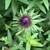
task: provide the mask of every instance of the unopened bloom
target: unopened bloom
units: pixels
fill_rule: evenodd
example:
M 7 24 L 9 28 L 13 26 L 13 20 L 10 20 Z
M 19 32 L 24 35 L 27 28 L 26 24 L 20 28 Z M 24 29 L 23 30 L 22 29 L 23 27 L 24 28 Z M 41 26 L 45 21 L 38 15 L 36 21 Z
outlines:
M 30 38 L 32 41 L 32 38 L 31 38 L 33 34 L 38 32 L 39 30 L 40 32 L 43 31 L 41 28 L 36 25 L 38 23 L 46 19 L 39 18 L 41 17 L 39 16 L 42 14 L 36 15 L 39 13 L 36 12 L 35 14 L 34 9 L 29 11 L 28 12 L 26 8 L 25 11 L 22 7 L 22 11 L 21 9 L 18 15 L 19 16 L 13 16 L 13 19 L 12 26 L 15 28 L 13 29 L 18 28 L 16 29 L 17 31 L 16 35 L 20 35 L 22 34 L 23 40 L 25 41 L 29 41 L 30 43 Z M 42 45 L 36 41 L 37 42 L 34 46 L 38 43 L 39 45 L 38 46 Z M 20 36 L 18 36 L 18 37 L 19 37 Z M 25 39 L 27 40 L 24 40 Z M 32 43 L 31 42 L 31 44 L 32 44 Z

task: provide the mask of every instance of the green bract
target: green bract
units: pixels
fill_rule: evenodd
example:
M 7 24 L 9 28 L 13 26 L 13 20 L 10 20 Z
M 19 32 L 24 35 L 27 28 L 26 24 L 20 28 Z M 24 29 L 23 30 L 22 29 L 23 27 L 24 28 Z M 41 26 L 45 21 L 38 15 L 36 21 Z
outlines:
M 40 43 L 38 41 L 36 38 L 38 34 L 38 30 L 39 32 L 43 31 L 42 28 L 37 26 L 37 24 L 45 20 L 45 19 L 40 18 L 41 14 L 37 15 L 39 14 L 36 12 L 34 12 L 34 9 L 29 11 L 27 11 L 27 7 L 25 10 L 22 6 L 22 10 L 20 10 L 20 11 L 17 15 L 13 15 L 13 22 L 11 24 L 13 28 L 17 28 L 18 29 L 14 29 L 17 31 L 16 36 L 24 42 L 25 42 L 27 46 L 29 44 L 31 46 L 41 47 L 44 46 Z M 19 21 L 23 16 L 28 16 L 30 18 L 31 24 L 30 25 L 26 27 L 22 25 L 22 27 Z M 26 46 L 26 48 L 27 48 L 27 47 Z
M 23 6 L 21 11 L 20 9 L 20 12 L 16 15 L 18 16 L 14 16 L 13 14 L 13 22 L 11 23 L 14 28 L 15 26 L 18 30 L 19 31 L 20 29 L 20 33 L 22 29 L 23 30 L 24 28 L 24 30 L 28 29 L 32 32 L 33 31 L 43 31 L 42 28 L 37 26 L 36 24 L 41 22 L 42 21 L 46 20 L 41 18 L 40 17 L 41 14 L 37 15 L 37 11 L 36 13 L 34 13 L 34 9 L 29 11 L 27 11 L 27 9 L 24 10 Z M 28 16 L 30 18 L 31 22 L 31 24 L 27 27 L 21 26 L 20 21 L 19 23 L 20 18 L 24 17 L 22 16 Z M 17 32 L 17 34 L 18 34 L 18 33 Z

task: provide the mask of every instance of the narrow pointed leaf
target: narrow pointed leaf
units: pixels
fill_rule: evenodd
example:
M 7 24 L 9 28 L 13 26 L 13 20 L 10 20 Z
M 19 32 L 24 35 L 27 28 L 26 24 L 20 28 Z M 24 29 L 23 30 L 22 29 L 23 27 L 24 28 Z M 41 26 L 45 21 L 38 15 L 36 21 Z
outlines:
M 48 11 L 49 9 L 49 1 L 47 0 L 43 0 L 44 3 L 47 9 Z
M 43 34 L 46 35 L 50 34 L 50 30 L 48 30 L 48 31 Z
M 12 0 L 12 10 L 14 15 L 16 15 L 17 11 L 18 5 L 17 5 L 15 0 Z
M 26 0 L 19 0 L 19 1 L 28 5 L 30 3 Z
M 23 29 L 21 30 L 17 33 L 15 34 L 17 35 L 21 34 L 22 30 L 23 31 L 25 30 Z
M 24 11 L 25 11 L 23 6 L 22 7 L 22 11 L 24 15 Z
M 41 11 L 45 13 L 46 15 L 46 11 L 43 5 L 38 2 L 37 5 Z
M 7 37 L 9 42 L 9 45 L 12 45 L 13 42 L 11 33 L 8 29 L 7 33 Z
M 31 33 L 29 29 L 26 29 L 25 32 L 26 36 L 26 40 L 30 40 L 29 39 L 31 35 Z
M 21 9 L 20 12 L 21 17 L 23 14 Z
M 3 45 L 2 50 L 5 50 Z
M 7 10 L 11 2 L 11 0 L 5 0 L 5 9 Z
M 36 33 L 32 35 L 31 38 L 36 38 L 38 34 L 39 33 Z
M 26 10 L 29 10 L 35 6 L 35 2 L 33 0 L 33 2 L 29 4 Z
M 34 39 L 32 40 L 30 40 L 30 45 L 37 47 L 43 47 L 43 45 L 39 42 Z
M 33 20 L 35 24 L 39 23 L 45 20 L 46 19 L 38 19 L 40 20 L 37 19 L 35 20 Z
M 35 19 L 41 16 L 40 14 L 38 15 L 37 15 L 31 18 L 34 19 Z
M 27 42 L 26 45 L 26 50 L 30 50 L 31 48 L 30 44 Z
M 34 9 L 30 11 L 29 14 L 31 16 L 32 16 L 36 13 L 34 13 Z
M 33 25 L 33 27 L 35 30 L 36 31 L 43 31 L 42 28 L 37 27 L 39 26 Z

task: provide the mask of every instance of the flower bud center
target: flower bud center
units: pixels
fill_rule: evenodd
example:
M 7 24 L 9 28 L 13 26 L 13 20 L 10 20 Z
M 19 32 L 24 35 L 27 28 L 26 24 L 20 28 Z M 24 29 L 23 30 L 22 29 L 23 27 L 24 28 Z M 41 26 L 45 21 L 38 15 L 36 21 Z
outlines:
M 20 23 L 22 26 L 26 26 L 30 25 L 30 21 L 31 22 L 29 17 L 27 16 L 22 16 L 24 17 L 20 18 Z

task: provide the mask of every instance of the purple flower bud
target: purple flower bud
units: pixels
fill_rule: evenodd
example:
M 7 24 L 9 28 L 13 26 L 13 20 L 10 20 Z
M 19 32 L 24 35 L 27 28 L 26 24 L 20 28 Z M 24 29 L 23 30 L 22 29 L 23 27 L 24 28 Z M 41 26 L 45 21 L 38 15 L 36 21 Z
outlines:
M 31 25 L 30 24 L 31 22 L 29 17 L 27 16 L 22 16 L 24 17 L 20 18 L 20 25 L 25 26 Z

